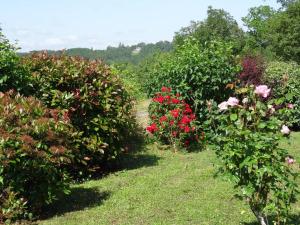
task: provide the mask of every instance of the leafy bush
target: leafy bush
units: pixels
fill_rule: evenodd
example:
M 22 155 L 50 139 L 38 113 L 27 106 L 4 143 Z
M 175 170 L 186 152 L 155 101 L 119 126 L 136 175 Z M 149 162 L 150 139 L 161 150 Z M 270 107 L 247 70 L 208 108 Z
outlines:
M 33 212 L 39 211 L 41 207 L 53 201 L 59 193 L 68 191 L 68 176 L 65 170 L 72 163 L 77 147 L 73 143 L 73 138 L 77 135 L 69 124 L 69 119 L 65 113 L 57 110 L 50 110 L 44 107 L 41 102 L 32 97 L 25 98 L 11 91 L 4 94 L 0 91 L 0 196 L 0 220 L 4 220 L 8 219 L 12 220 L 29 215 L 26 211 Z
M 276 98 L 280 99 L 281 98 L 286 98 L 289 103 L 293 104 L 295 109 L 293 114 L 290 119 L 293 123 L 295 127 L 300 128 L 300 67 L 298 64 L 291 62 L 290 63 L 286 62 L 279 62 L 274 61 L 269 63 L 266 68 L 263 79 L 265 83 L 269 85 L 272 89 L 272 95 Z
M 30 84 L 30 78 L 29 74 L 21 64 L 20 59 L 16 53 L 17 48 L 10 44 L 8 40 L 3 36 L 0 28 L 0 91 L 5 92 L 11 89 L 14 89 L 25 94 L 30 94 L 32 91 L 32 87 Z
M 118 76 L 111 73 L 110 68 L 100 61 L 91 61 L 80 58 L 70 57 L 64 55 L 56 56 L 50 56 L 46 53 L 42 53 L 33 55 L 24 59 L 24 63 L 29 69 L 34 77 L 37 88 L 35 95 L 39 98 L 49 107 L 62 109 L 66 110 L 72 124 L 78 131 L 82 132 L 82 142 L 86 147 L 81 149 L 81 155 L 85 155 L 87 165 L 83 169 L 87 168 L 91 171 L 102 169 L 103 163 L 107 160 L 111 159 L 118 155 L 127 139 L 132 132 L 133 120 L 131 110 L 133 105 L 131 99 L 122 84 Z
M 161 85 L 171 87 L 175 92 L 180 94 L 192 108 L 196 114 L 200 122 L 205 122 L 207 115 L 205 108 L 206 101 L 212 99 L 219 101 L 227 97 L 231 92 L 231 90 L 225 88 L 227 84 L 232 82 L 236 76 L 239 70 L 239 68 L 234 61 L 231 45 L 223 42 L 213 41 L 202 45 L 197 41 L 193 39 L 187 39 L 184 44 L 176 49 L 175 53 L 167 57 L 155 68 L 149 73 L 149 81 L 147 85 L 149 93 L 153 96 L 156 92 L 160 91 Z
M 162 87 L 161 92 L 157 93 L 153 99 L 149 107 L 150 124 L 151 125 L 147 127 L 147 131 L 152 134 L 156 138 L 161 141 L 167 144 L 171 144 L 174 148 L 175 151 L 178 146 L 183 146 L 187 148 L 194 142 L 198 142 L 199 138 L 197 134 L 198 133 L 195 124 L 195 115 L 190 107 L 179 95 L 175 95 L 171 93 L 171 89 L 166 87 Z M 202 141 L 204 138 L 204 134 L 202 131 L 201 137 Z
M 251 87 L 242 88 L 237 90 L 237 95 L 240 98 L 231 97 L 225 102 L 219 103 L 220 114 L 217 118 L 220 124 L 218 131 L 216 150 L 217 155 L 223 160 L 224 165 L 222 169 L 232 180 L 235 184 L 235 187 L 241 190 L 240 196 L 246 200 L 249 204 L 251 209 L 261 224 L 268 224 L 268 220 L 267 216 L 274 213 L 276 214 L 276 224 L 281 224 L 281 222 L 286 222 L 287 217 L 297 186 L 295 180 L 297 174 L 294 169 L 296 168 L 295 161 L 286 150 L 279 147 L 279 141 L 284 137 L 288 137 L 290 131 L 288 127 L 288 123 L 281 119 L 288 117 L 292 110 L 287 105 L 277 104 L 277 99 L 268 99 L 271 90 L 265 85 L 260 85 L 255 88 Z M 241 103 L 239 99 L 243 99 Z
M 242 59 L 242 71 L 239 75 L 238 77 L 241 81 L 243 85 L 249 85 L 251 84 L 258 85 L 262 82 L 262 78 L 264 71 L 264 62 L 261 56 L 247 56 Z

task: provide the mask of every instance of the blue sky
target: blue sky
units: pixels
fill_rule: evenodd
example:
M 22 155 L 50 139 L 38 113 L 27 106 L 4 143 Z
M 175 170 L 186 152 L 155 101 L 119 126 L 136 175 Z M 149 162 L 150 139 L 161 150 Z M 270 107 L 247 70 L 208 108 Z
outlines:
M 242 25 L 241 17 L 246 15 L 250 7 L 267 4 L 277 8 L 276 0 L 168 0 L 2 0 L 0 10 L 0 26 L 7 37 L 13 42 L 17 39 L 19 47 L 24 51 L 47 49 L 59 49 L 77 47 L 85 47 L 97 49 L 103 49 L 109 46 L 117 46 L 120 42 L 129 45 L 141 42 L 156 42 L 162 40 L 167 40 L 171 41 L 175 31 L 178 31 L 181 27 L 189 25 L 191 20 L 203 20 L 206 16 L 207 7 L 210 5 L 214 8 L 222 8 L 227 11 Z

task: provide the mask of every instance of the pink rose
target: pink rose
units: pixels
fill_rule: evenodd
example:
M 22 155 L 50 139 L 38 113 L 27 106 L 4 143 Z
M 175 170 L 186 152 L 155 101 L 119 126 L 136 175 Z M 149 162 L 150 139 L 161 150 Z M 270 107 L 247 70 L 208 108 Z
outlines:
M 290 109 L 293 109 L 294 107 L 294 105 L 290 103 L 286 106 Z
M 227 101 L 225 101 L 221 103 L 218 105 L 218 107 L 220 110 L 221 111 L 227 110 L 228 109 L 228 105 Z
M 285 159 L 288 164 L 290 165 L 295 163 L 296 161 L 296 160 L 290 157 L 286 157 L 286 159 Z
M 255 88 L 255 93 L 260 96 L 264 98 L 267 98 L 269 96 L 271 89 L 267 89 L 269 88 L 265 85 L 260 85 Z
M 227 102 L 228 105 L 231 106 L 235 106 L 239 104 L 239 100 L 238 99 L 234 97 L 230 97 Z
M 283 125 L 281 130 L 281 134 L 282 133 L 286 135 L 290 133 L 290 129 L 285 125 Z

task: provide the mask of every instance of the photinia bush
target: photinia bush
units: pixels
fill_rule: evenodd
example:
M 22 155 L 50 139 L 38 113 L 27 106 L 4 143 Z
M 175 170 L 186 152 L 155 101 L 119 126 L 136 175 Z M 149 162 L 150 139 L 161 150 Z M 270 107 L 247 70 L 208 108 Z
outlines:
M 297 188 L 295 180 L 297 175 L 295 171 L 296 164 L 294 159 L 286 150 L 279 147 L 279 142 L 283 137 L 287 138 L 290 132 L 289 127 L 290 123 L 284 120 L 292 113 L 293 109 L 289 105 L 275 99 L 270 98 L 271 89 L 264 85 L 260 85 L 255 87 L 249 86 L 236 90 L 236 97 L 231 97 L 226 101 L 219 104 L 220 113 L 217 118 L 219 124 L 218 131 L 216 150 L 217 155 L 221 158 L 224 164 L 222 168 L 223 172 L 229 176 L 235 184 L 235 187 L 241 190 L 240 196 L 247 201 L 261 225 L 268 225 L 268 215 L 276 214 L 274 224 L 281 224 L 286 222 L 291 203 L 294 199 Z
M 179 94 L 175 95 L 171 93 L 171 88 L 166 87 L 162 87 L 160 92 L 157 93 L 153 98 L 149 108 L 150 125 L 146 128 L 148 132 L 152 134 L 156 138 L 161 141 L 167 144 L 171 144 L 175 150 L 180 146 L 187 148 L 193 143 L 197 143 L 201 140 L 202 142 L 204 138 L 204 133 L 202 132 L 199 138 L 198 133 L 196 126 L 195 115 L 192 110 L 189 104 L 188 104 L 181 98 Z
M 28 212 L 38 212 L 44 205 L 52 202 L 61 193 L 67 193 L 69 189 L 69 177 L 66 170 L 71 167 L 74 157 L 74 155 L 78 155 L 79 147 L 72 142 L 76 136 L 79 140 L 78 134 L 74 131 L 65 112 L 57 110 L 52 110 L 48 109 L 38 100 L 32 97 L 25 98 L 11 91 L 6 93 L 0 92 L 0 221 L 13 220 L 29 216 Z
M 42 100 L 48 107 L 66 110 L 72 124 L 78 131 L 82 133 L 82 143 L 86 146 L 81 148 L 81 155 L 83 155 L 88 159 L 82 167 L 83 172 L 92 173 L 102 169 L 107 161 L 116 157 L 121 152 L 134 130 L 134 120 L 132 112 L 133 103 L 131 98 L 125 90 L 119 77 L 111 72 L 110 68 L 101 61 L 91 61 L 76 57 L 70 57 L 65 55 L 51 56 L 46 53 L 35 54 L 23 59 L 23 62 L 32 74 L 35 82 L 36 90 L 35 96 Z

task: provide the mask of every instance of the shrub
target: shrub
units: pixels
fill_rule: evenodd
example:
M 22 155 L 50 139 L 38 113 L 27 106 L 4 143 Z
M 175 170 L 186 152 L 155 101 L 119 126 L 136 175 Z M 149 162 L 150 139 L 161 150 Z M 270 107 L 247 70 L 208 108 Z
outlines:
M 290 131 L 288 127 L 289 123 L 281 119 L 287 117 L 293 110 L 281 104 L 277 105 L 277 99 L 268 99 L 271 90 L 266 85 L 260 85 L 255 88 L 251 87 L 242 88 L 237 90 L 237 95 L 240 98 L 231 97 L 225 102 L 219 104 L 220 113 L 217 118 L 220 124 L 218 131 L 216 150 L 217 155 L 223 160 L 222 170 L 230 177 L 235 184 L 235 187 L 241 190 L 240 196 L 248 202 L 252 211 L 255 215 L 261 224 L 268 224 L 268 220 L 267 216 L 274 213 L 276 214 L 276 225 L 286 221 L 291 202 L 293 201 L 297 186 L 295 180 L 297 174 L 295 172 L 295 160 L 290 156 L 286 150 L 279 147 L 279 141 L 284 137 L 288 137 Z M 239 99 L 243 99 L 241 103 Z
M 233 82 L 239 70 L 239 66 L 235 62 L 232 52 L 232 46 L 227 43 L 216 41 L 208 42 L 204 44 L 200 44 L 198 41 L 188 38 L 184 44 L 176 49 L 174 53 L 165 58 L 158 66 L 150 71 L 148 85 L 147 83 L 148 90 L 151 96 L 160 90 L 161 86 L 167 86 L 172 88 L 175 92 L 180 94 L 185 101 L 190 104 L 196 115 L 198 120 L 202 123 L 207 119 L 207 113 L 205 110 L 206 101 L 212 99 L 219 101 L 229 96 L 231 90 L 225 88 L 227 84 Z
M 290 119 L 293 123 L 295 127 L 300 128 L 300 66 L 293 62 L 287 63 L 289 62 L 278 62 L 274 61 L 269 63 L 266 68 L 263 79 L 265 83 L 269 85 L 272 89 L 272 95 L 278 99 L 282 98 L 286 98 L 289 103 L 293 104 L 295 109 L 293 115 L 291 115 Z
M 175 95 L 171 93 L 171 89 L 166 87 L 162 87 L 161 92 L 157 93 L 153 99 L 149 107 L 150 124 L 151 125 L 147 127 L 147 131 L 152 134 L 156 138 L 161 141 L 167 144 L 171 144 L 174 148 L 175 151 L 178 146 L 183 146 L 187 148 L 192 144 L 199 141 L 198 133 L 196 128 L 195 119 L 195 115 L 190 107 L 179 95 Z M 204 138 L 204 134 L 202 131 L 201 137 L 202 141 Z
M 83 169 L 87 168 L 92 172 L 99 169 L 102 169 L 103 163 L 117 156 L 121 151 L 127 139 L 132 132 L 133 120 L 131 110 L 133 105 L 130 97 L 124 88 L 118 76 L 111 73 L 110 68 L 100 61 L 91 61 L 80 58 L 70 57 L 64 55 L 54 56 L 50 56 L 45 53 L 31 55 L 23 60 L 25 64 L 29 69 L 34 77 L 38 91 L 34 94 L 43 101 L 49 108 L 57 108 L 66 110 L 72 124 L 78 131 L 82 132 L 82 142 L 86 147 L 81 149 L 81 155 L 85 155 L 86 159 L 88 159 L 87 164 Z
M 69 119 L 64 112 L 60 112 L 57 110 L 50 110 L 44 107 L 41 102 L 32 97 L 25 98 L 11 91 L 4 94 L 0 92 L 0 194 L 0 220 L 10 219 L 11 220 L 28 215 L 26 211 L 33 212 L 39 211 L 41 207 L 53 201 L 59 193 L 68 191 L 68 176 L 65 170 L 72 162 L 77 148 L 73 143 L 73 138 L 77 135 L 69 124 Z
M 258 85 L 262 82 L 262 78 L 264 71 L 264 62 L 261 56 L 247 56 L 242 59 L 242 71 L 239 75 L 238 77 L 241 81 L 243 85 L 249 85 L 251 84 Z
M 32 91 L 32 86 L 30 83 L 30 78 L 29 74 L 21 64 L 20 59 L 16 53 L 16 47 L 10 44 L 8 40 L 3 36 L 0 28 L 0 91 L 5 92 L 11 89 L 14 89 L 27 95 Z

